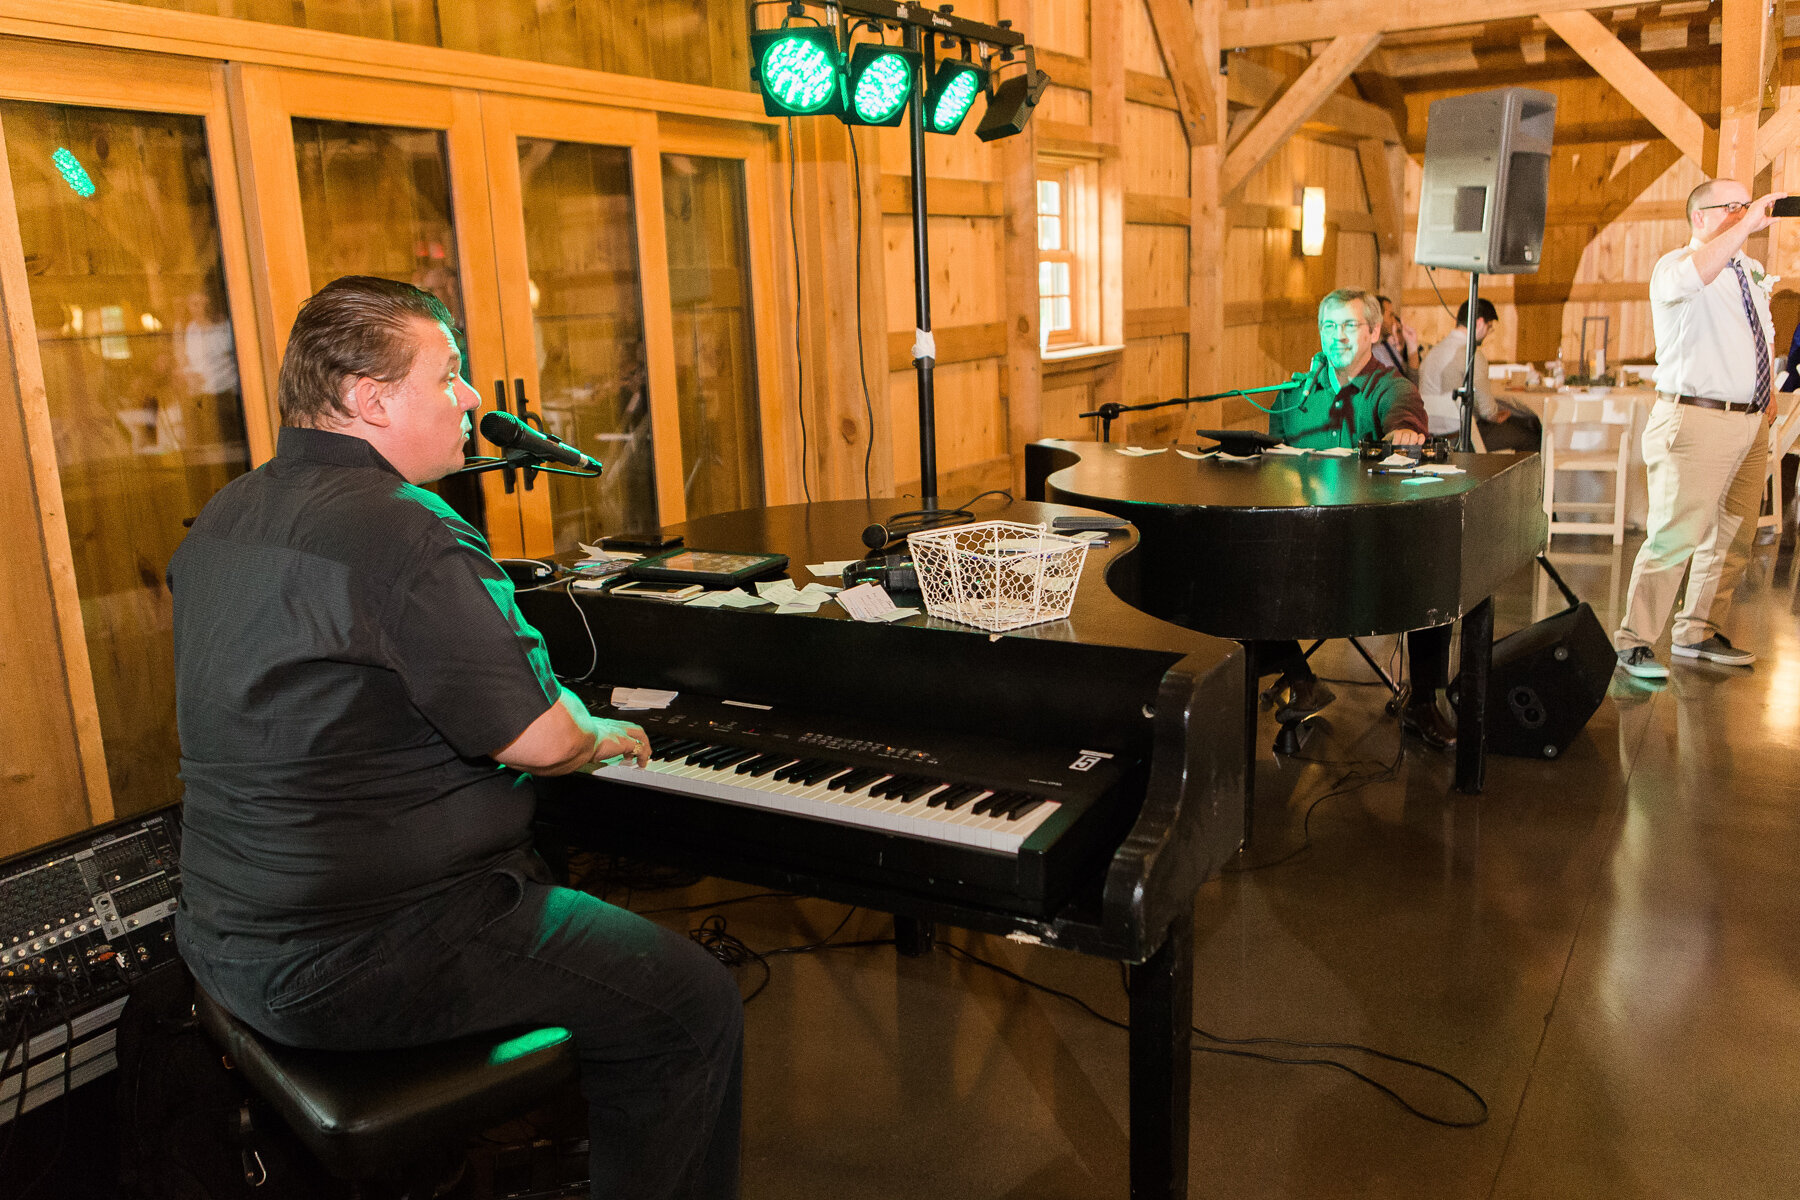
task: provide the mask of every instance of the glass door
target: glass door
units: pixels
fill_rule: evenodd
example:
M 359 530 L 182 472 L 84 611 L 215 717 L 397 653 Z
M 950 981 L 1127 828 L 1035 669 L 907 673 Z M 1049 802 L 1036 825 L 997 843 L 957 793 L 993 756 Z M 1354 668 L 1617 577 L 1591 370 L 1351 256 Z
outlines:
M 495 256 L 510 372 L 545 429 L 603 462 L 606 471 L 598 480 L 544 474 L 520 500 L 528 554 L 568 551 L 607 534 L 655 528 L 685 520 L 681 414 L 678 409 L 660 161 L 653 115 L 559 102 L 485 95 L 483 117 L 494 219 Z
M 759 303 L 756 281 L 776 278 L 769 206 L 768 135 L 763 131 L 724 128 L 714 123 L 663 117 L 658 124 L 682 449 L 683 491 L 688 518 L 798 499 L 782 418 L 781 340 L 769 296 Z
M 216 65 L 108 51 L 13 42 L 0 49 L 0 137 L 9 203 L 0 203 L 0 220 L 16 220 L 17 261 L 0 265 L 9 307 L 30 312 L 35 338 L 17 365 L 28 407 L 41 402 L 44 411 L 26 414 L 32 473 L 62 501 L 47 506 L 43 532 L 92 814 L 95 821 L 165 805 L 181 798 L 174 713 L 171 604 L 163 573 L 190 520 L 220 487 L 271 452 L 273 428 L 254 338 L 249 278 L 223 83 Z
M 269 294 L 270 340 L 281 348 L 301 302 L 328 282 L 345 275 L 371 275 L 413 283 L 442 298 L 468 337 L 466 376 L 484 395 L 483 412 L 496 406 L 490 383 L 505 373 L 506 359 L 494 274 L 478 97 L 473 92 L 245 66 L 233 68 L 247 135 L 242 152 L 256 163 L 255 203 L 265 231 L 259 249 Z M 524 550 L 518 502 L 499 473 L 446 479 L 433 486 L 451 505 L 485 533 L 496 556 L 518 555 Z M 490 450 L 472 437 L 470 453 Z

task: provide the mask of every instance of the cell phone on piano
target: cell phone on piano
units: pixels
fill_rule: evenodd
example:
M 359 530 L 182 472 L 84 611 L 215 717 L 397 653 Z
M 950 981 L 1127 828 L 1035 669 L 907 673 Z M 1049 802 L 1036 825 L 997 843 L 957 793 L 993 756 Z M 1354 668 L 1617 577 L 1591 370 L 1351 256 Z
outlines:
M 631 551 L 651 553 L 682 545 L 684 540 L 681 534 L 666 534 L 659 530 L 624 532 L 603 537 L 600 543 L 602 550 Z

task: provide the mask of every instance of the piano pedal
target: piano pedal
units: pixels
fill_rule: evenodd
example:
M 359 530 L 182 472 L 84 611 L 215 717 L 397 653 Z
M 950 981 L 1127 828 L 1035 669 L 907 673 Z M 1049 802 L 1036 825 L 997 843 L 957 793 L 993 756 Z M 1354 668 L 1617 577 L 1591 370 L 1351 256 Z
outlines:
M 1391 717 L 1397 717 L 1410 699 L 1410 683 L 1400 685 L 1398 692 L 1388 700 L 1385 706 L 1385 713 Z
M 1280 725 L 1272 747 L 1273 753 L 1279 757 L 1292 757 L 1298 754 L 1311 739 L 1314 733 L 1321 727 L 1317 713 L 1298 720 Z

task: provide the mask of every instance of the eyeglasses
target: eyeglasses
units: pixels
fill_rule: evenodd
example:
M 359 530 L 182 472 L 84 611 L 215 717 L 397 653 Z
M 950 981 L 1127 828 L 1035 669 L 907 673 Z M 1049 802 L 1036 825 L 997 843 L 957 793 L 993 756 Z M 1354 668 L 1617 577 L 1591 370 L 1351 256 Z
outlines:
M 1337 322 L 1319 322 L 1319 328 L 1321 333 L 1327 336 L 1332 336 L 1341 331 L 1347 332 L 1358 327 L 1364 327 L 1368 323 L 1358 320 L 1348 320 Z
M 1718 209 L 1725 209 L 1730 215 L 1745 211 L 1750 207 L 1750 202 L 1729 202 L 1723 204 L 1700 206 L 1695 211 L 1706 211 Z

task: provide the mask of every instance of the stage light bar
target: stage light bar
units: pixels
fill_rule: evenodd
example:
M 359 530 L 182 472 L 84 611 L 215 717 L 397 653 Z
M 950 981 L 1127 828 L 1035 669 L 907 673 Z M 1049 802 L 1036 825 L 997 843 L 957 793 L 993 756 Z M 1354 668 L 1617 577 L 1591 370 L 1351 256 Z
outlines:
M 959 59 L 943 59 L 938 63 L 926 94 L 925 127 L 929 133 L 955 134 L 983 89 L 987 72 L 970 61 Z
M 809 26 L 752 33 L 750 40 L 756 79 L 762 92 L 766 115 L 781 116 L 834 115 L 843 113 L 845 105 L 843 60 L 833 28 Z
M 907 104 L 914 94 L 922 57 L 918 52 L 875 43 L 865 43 L 855 47 L 851 55 L 848 82 L 848 103 L 841 119 L 850 125 L 897 126 L 903 119 Z
M 1021 133 L 1050 82 L 1050 76 L 1039 71 L 1029 59 L 1023 71 L 1009 76 L 990 90 L 987 108 L 977 130 L 977 137 L 984 141 L 991 141 Z

